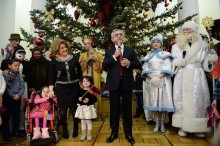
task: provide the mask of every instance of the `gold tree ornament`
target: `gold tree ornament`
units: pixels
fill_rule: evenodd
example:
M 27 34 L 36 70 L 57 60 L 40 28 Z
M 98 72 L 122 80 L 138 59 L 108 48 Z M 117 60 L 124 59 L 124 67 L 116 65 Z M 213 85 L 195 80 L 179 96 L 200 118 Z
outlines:
M 212 26 L 214 26 L 214 19 L 213 21 L 212 17 L 208 17 L 206 16 L 203 20 L 202 18 L 202 23 L 206 29 L 209 29 L 207 30 L 211 29 Z
M 43 23 L 48 22 L 54 21 L 54 16 L 53 18 L 54 13 L 54 9 L 52 9 L 49 11 L 46 10 L 44 16 L 47 18 L 43 21 L 45 22 Z

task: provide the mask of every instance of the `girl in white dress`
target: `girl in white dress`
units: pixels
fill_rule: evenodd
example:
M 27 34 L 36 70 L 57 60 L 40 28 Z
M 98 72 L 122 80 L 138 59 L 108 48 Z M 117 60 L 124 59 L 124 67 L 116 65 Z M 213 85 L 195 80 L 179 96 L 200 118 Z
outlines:
M 153 132 L 157 132 L 160 130 L 161 132 L 165 132 L 166 130 L 164 126 L 166 112 L 173 112 L 174 110 L 172 95 L 172 89 L 171 78 L 173 74 L 171 71 L 171 62 L 172 56 L 169 52 L 163 51 L 161 49 L 163 45 L 162 38 L 158 37 L 160 36 L 156 36 L 151 40 L 151 44 L 152 52 L 144 57 L 141 61 L 143 64 L 142 68 L 143 68 L 142 74 L 141 74 L 144 79 L 145 77 L 145 81 L 143 83 L 143 94 L 144 110 L 149 110 L 153 112 L 154 117 L 156 124 L 154 130 L 153 128 Z
M 83 76 L 82 83 L 83 88 L 80 91 L 80 95 L 78 105 L 76 112 L 75 117 L 81 119 L 81 124 L 82 132 L 81 136 L 80 141 L 84 141 L 86 138 L 88 142 L 92 140 L 92 133 L 91 135 L 92 127 L 92 120 L 90 119 L 94 119 L 97 118 L 96 110 L 94 107 L 95 102 L 97 102 L 97 97 L 89 92 L 90 88 L 94 83 L 93 78 L 90 76 Z M 86 130 L 86 125 L 87 127 L 87 133 Z

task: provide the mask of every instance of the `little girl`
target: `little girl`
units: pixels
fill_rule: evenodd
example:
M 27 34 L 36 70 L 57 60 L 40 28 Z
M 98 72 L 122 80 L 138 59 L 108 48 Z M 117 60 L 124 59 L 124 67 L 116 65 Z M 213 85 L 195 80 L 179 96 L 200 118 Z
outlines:
M 37 94 L 34 99 L 34 104 L 36 104 L 35 107 L 31 110 L 30 114 L 30 118 L 34 118 L 35 120 L 35 125 L 33 133 L 33 138 L 32 136 L 33 141 L 35 139 L 43 138 L 42 139 L 50 138 L 48 131 L 47 124 L 47 114 L 49 109 L 50 111 L 51 105 L 51 104 L 49 100 L 47 99 L 51 98 L 49 96 L 49 88 L 46 86 L 42 88 L 42 91 L 40 95 Z M 42 131 L 42 136 L 41 134 L 39 120 L 41 118 L 43 118 L 43 128 L 41 129 Z M 31 94 L 34 95 L 34 93 Z
M 92 120 L 90 119 L 94 119 L 97 118 L 96 110 L 94 107 L 94 103 L 98 100 L 96 99 L 98 98 L 87 91 L 91 89 L 90 88 L 94 83 L 93 78 L 90 76 L 84 76 L 82 79 L 82 89 L 80 90 L 80 94 L 78 107 L 76 111 L 75 117 L 81 119 L 81 123 L 82 133 L 80 139 L 80 141 L 84 141 L 87 137 L 87 141 L 91 141 L 92 139 L 92 133 L 91 135 L 92 127 Z M 87 126 L 87 130 L 88 130 L 86 135 L 86 124 Z
M 163 51 L 161 49 L 163 45 L 162 38 L 158 37 L 160 36 L 155 36 L 151 41 L 151 43 L 152 53 L 144 57 L 141 61 L 143 64 L 143 70 L 141 74 L 143 78 L 147 78 L 146 79 L 143 84 L 143 97 L 144 109 L 147 110 L 153 111 L 156 124 L 154 130 L 153 128 L 153 132 L 157 132 L 160 130 L 161 132 L 165 132 L 166 130 L 164 126 L 166 112 L 173 112 L 174 110 L 172 95 L 172 92 L 171 77 L 173 74 L 171 71 L 171 60 L 172 56 L 169 52 Z

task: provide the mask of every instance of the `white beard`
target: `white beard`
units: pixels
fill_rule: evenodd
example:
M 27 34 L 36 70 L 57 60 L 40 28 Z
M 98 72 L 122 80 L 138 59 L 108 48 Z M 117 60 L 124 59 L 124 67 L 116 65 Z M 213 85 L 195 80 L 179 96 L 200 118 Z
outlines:
M 199 36 L 197 32 L 191 32 L 193 33 L 185 34 L 181 33 L 177 35 L 176 40 L 176 42 L 181 49 L 184 49 L 186 45 L 188 45 L 189 42 L 193 43 L 197 40 Z

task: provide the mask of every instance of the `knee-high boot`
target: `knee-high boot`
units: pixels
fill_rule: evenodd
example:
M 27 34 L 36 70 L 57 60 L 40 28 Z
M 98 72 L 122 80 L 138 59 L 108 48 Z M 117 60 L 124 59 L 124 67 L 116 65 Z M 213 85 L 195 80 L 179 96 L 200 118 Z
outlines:
M 160 114 L 161 122 L 160 120 L 161 124 L 160 130 L 162 133 L 166 132 L 165 125 L 164 127 L 166 113 L 164 112 L 160 112 Z
M 154 129 L 153 130 L 154 133 L 159 131 L 160 126 L 159 117 L 159 112 L 154 112 L 154 116 L 156 124 Z
M 78 132 L 79 126 L 78 127 L 79 119 L 78 118 L 74 118 L 74 124 L 72 137 L 77 137 L 78 136 Z

